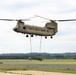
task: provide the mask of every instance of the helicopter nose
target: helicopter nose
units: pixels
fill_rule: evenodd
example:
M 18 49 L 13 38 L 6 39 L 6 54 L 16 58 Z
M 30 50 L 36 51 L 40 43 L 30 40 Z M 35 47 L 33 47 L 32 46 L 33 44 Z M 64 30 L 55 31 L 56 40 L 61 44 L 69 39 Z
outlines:
M 17 32 L 17 28 L 13 28 L 13 30 Z

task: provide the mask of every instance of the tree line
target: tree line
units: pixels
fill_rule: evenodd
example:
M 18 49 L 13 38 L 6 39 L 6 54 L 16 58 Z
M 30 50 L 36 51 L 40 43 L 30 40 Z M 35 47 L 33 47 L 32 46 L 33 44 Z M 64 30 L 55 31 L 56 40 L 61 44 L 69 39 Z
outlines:
M 0 54 L 0 59 L 26 59 L 33 60 L 31 59 L 43 61 L 41 60 L 45 59 L 76 59 L 76 53 L 52 53 L 54 54 L 48 53 L 11 53 L 7 54 Z

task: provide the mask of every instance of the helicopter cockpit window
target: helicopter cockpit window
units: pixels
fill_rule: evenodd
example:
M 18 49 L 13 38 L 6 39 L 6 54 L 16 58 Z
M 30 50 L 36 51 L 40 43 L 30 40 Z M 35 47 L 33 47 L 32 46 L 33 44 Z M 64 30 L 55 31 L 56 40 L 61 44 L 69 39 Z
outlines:
M 18 28 L 19 26 L 17 24 L 15 28 Z

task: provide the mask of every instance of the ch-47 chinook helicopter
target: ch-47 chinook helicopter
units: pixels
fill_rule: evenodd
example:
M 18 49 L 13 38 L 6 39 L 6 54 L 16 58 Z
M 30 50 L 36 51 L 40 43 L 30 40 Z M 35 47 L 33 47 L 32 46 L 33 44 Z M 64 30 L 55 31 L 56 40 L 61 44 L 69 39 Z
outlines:
M 52 36 L 56 34 L 58 31 L 58 26 L 56 22 L 57 21 L 63 22 L 64 21 L 76 21 L 76 19 L 72 19 L 60 20 L 51 20 L 37 15 L 34 16 L 37 17 L 39 17 L 45 19 L 50 21 L 51 22 L 47 22 L 44 27 L 33 26 L 25 24 L 23 21 L 27 21 L 29 19 L 19 19 L 21 20 L 13 19 L 0 19 L 0 20 L 13 21 L 17 21 L 17 25 L 13 28 L 14 31 L 20 33 L 27 34 L 26 37 L 29 37 L 28 34 L 32 35 L 30 36 L 33 37 L 33 35 L 45 36 L 46 39 L 48 37 L 46 36 L 51 36 L 52 39 Z M 30 17 L 33 18 L 34 18 L 34 17 Z
M 27 38 L 29 33 L 30 34 L 32 38 L 33 36 L 34 35 L 45 36 L 46 39 L 48 37 L 46 36 L 51 36 L 52 39 L 52 36 L 56 34 L 57 30 L 57 23 L 53 21 L 46 23 L 47 24 L 43 27 L 33 26 L 25 24 L 22 20 L 18 20 L 16 27 L 13 28 L 14 31 L 19 33 L 28 34 L 26 36 Z

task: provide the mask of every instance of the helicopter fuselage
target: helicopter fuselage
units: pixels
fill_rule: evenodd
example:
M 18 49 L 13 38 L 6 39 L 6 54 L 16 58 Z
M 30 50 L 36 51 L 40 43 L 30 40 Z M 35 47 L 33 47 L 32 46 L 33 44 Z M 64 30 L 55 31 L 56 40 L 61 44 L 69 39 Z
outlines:
M 56 34 L 57 30 L 57 24 L 53 24 L 55 25 L 49 23 L 45 23 L 47 24 L 43 27 L 33 26 L 25 24 L 23 23 L 25 22 L 18 22 L 16 26 L 16 27 L 13 28 L 14 31 L 20 33 L 29 34 L 33 35 L 46 36 L 52 36 Z

